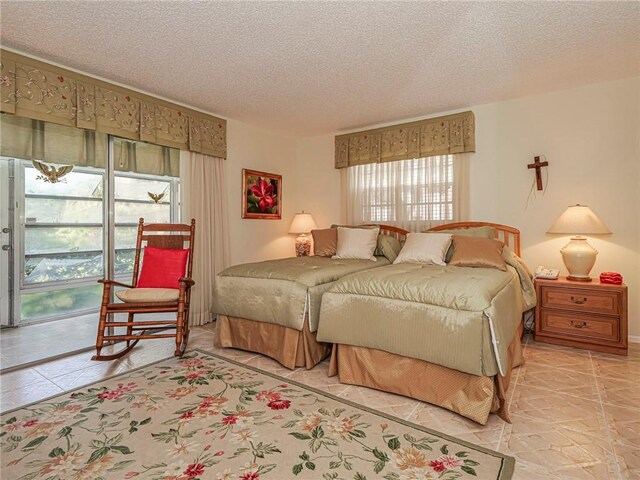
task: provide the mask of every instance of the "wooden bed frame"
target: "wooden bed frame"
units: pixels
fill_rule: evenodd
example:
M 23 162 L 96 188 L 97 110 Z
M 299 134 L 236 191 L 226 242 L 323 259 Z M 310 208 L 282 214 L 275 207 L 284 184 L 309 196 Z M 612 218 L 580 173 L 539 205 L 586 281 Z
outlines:
M 510 422 L 506 394 L 510 381 L 512 368 L 520 365 L 522 361 L 520 337 L 522 325 L 509 347 L 509 367 L 505 376 L 497 375 L 492 377 L 471 375 L 421 360 L 402 356 L 371 348 L 339 344 L 333 344 L 328 376 L 338 375 L 341 383 L 358 385 L 398 394 L 437 405 L 460 414 L 484 425 L 490 413 L 496 413 L 505 421 Z M 502 241 L 520 256 L 520 231 L 516 228 L 500 224 L 484 222 L 459 222 L 446 224 L 430 228 L 430 232 L 488 226 L 496 229 L 496 239 Z M 406 235 L 406 231 L 394 227 L 401 239 Z
M 310 332 L 308 326 L 308 317 L 303 319 L 303 329 L 299 330 L 275 324 L 237 317 L 230 317 L 223 315 L 217 315 L 215 340 L 214 341 L 215 346 L 225 348 L 234 348 L 259 353 L 274 359 L 287 368 L 292 369 L 303 366 L 310 369 L 329 355 L 331 351 L 331 344 L 316 342 L 316 332 Z M 378 226 L 381 234 L 393 237 L 402 242 L 406 239 L 408 231 L 394 226 L 376 224 L 366 226 Z

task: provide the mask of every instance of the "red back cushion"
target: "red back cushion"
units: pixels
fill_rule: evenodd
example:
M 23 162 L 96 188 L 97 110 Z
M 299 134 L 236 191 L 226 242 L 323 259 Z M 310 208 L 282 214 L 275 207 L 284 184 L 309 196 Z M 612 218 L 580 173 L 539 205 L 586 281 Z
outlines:
M 143 261 L 140 275 L 136 287 L 141 288 L 179 288 L 179 278 L 184 278 L 187 259 L 189 253 L 189 249 L 164 249 L 152 247 L 145 247 Z

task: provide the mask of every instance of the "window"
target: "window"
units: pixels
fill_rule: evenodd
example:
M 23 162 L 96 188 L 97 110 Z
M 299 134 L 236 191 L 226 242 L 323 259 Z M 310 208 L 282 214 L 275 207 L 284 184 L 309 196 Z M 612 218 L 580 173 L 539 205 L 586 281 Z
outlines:
M 64 179 L 57 183 L 44 182 L 40 177 L 39 172 L 28 163 L 24 161 L 24 228 L 24 258 L 23 281 L 24 285 L 92 277 L 97 278 L 103 275 L 103 263 L 102 259 L 103 241 L 102 187 L 103 175 L 101 171 L 78 168 L 66 175 Z
M 108 182 L 107 174 L 103 168 L 77 165 L 59 181 L 50 182 L 27 160 L 2 158 L 15 167 L 17 174 L 11 188 L 15 190 L 18 208 L 15 216 L 23 220 L 16 222 L 18 251 L 16 272 L 20 321 L 26 322 L 65 317 L 98 310 L 103 288 L 96 281 L 106 275 L 104 251 L 107 247 L 107 231 L 113 224 L 114 273 L 119 280 L 130 281 L 133 268 L 138 221 L 141 216 L 149 223 L 179 223 L 179 181 L 177 169 L 160 169 L 156 157 L 130 154 L 128 167 L 136 170 L 115 169 L 112 182 L 113 217 L 107 217 L 105 189 Z M 154 147 L 162 154 L 163 148 L 141 144 L 141 151 L 146 152 Z M 140 173 L 144 167 L 160 170 L 158 174 Z
M 349 223 L 384 223 L 416 231 L 435 225 L 453 221 L 456 209 L 454 186 L 454 155 L 445 155 L 392 162 L 361 165 L 347 168 L 348 195 L 347 202 Z
M 179 191 L 179 179 L 175 177 L 160 177 L 151 175 L 115 173 L 115 261 L 114 270 L 116 275 L 131 273 L 133 269 L 138 222 L 140 217 L 144 218 L 146 223 L 179 223 Z

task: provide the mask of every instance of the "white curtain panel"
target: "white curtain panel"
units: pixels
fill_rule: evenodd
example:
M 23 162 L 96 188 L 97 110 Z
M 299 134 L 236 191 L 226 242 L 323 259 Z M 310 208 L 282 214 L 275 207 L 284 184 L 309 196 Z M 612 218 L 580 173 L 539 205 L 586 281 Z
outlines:
M 463 220 L 466 216 L 468 192 L 468 160 L 466 154 L 437 156 L 392 162 L 361 165 L 347 168 L 343 180 L 343 197 L 347 223 L 353 225 L 364 223 L 379 223 L 397 226 L 410 231 L 419 232 L 437 225 Z
M 202 325 L 214 320 L 211 311 L 212 289 L 216 274 L 228 266 L 230 258 L 228 216 L 226 205 L 226 180 L 224 159 L 182 150 L 180 154 L 181 202 L 181 215 L 182 223 L 188 223 L 192 217 L 196 219 L 196 230 L 194 250 L 193 277 L 196 285 L 192 288 L 190 308 L 190 325 Z

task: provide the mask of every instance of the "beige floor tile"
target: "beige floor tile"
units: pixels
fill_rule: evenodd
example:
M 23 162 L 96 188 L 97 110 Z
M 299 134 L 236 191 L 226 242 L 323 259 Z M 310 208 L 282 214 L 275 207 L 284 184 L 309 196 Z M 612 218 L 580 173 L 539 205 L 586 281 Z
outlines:
M 583 397 L 592 397 L 598 393 L 595 377 L 592 370 L 581 372 L 568 370 L 555 369 L 551 366 L 547 365 L 530 364 L 528 363 L 522 366 L 518 378 L 518 385 L 535 387 L 554 392 L 561 392 L 567 394 Z
M 212 322 L 201 326 L 193 327 L 192 331 L 195 332 L 207 333 L 214 334 L 216 326 L 215 322 Z
M 600 376 L 597 379 L 597 383 L 602 402 L 605 403 L 624 407 L 635 406 L 640 407 L 640 383 L 637 376 L 635 379 L 623 379 Z
M 562 477 L 559 473 L 555 473 L 544 467 L 526 462 L 520 459 L 517 459 L 514 470 L 514 474 L 511 480 L 566 480 L 566 477 Z
M 227 359 L 233 360 L 244 363 L 260 355 L 254 352 L 250 352 L 231 348 L 220 348 L 215 347 L 211 348 L 203 349 L 202 350 Z
M 213 346 L 214 339 L 213 335 L 207 333 L 203 333 L 199 335 L 193 335 L 193 337 L 190 337 L 188 344 L 188 349 L 195 349 L 210 350 Z
M 48 357 L 58 355 L 77 350 L 93 345 L 95 341 L 97 318 L 97 313 L 80 317 L 38 324 L 20 326 L 16 328 L 4 329 L 0 332 L 0 349 L 2 353 L 0 368 L 10 368 L 21 364 L 38 361 Z
M 91 357 L 95 354 L 95 350 L 84 352 L 72 355 L 59 359 L 37 365 L 34 368 L 37 372 L 48 378 L 95 366 L 98 362 L 91 360 Z
M 247 361 L 246 360 L 246 365 L 252 366 L 267 372 L 276 374 L 283 377 L 287 377 L 288 375 L 292 374 L 293 371 L 283 366 L 277 361 L 262 355 L 257 355 Z
M 433 430 L 446 433 L 461 439 L 492 449 L 496 449 L 502 434 L 505 423 L 494 415 L 490 416 L 486 425 L 484 426 L 447 410 L 433 405 L 423 403 L 407 420 Z
M 547 348 L 541 348 L 538 343 L 534 345 L 527 345 L 526 352 L 526 365 L 546 366 L 555 369 L 569 370 L 581 373 L 592 374 L 591 359 L 588 352 L 583 351 L 554 350 Z
M 510 407 L 511 415 L 516 414 L 522 417 L 527 417 L 533 420 L 543 420 L 547 422 L 555 422 L 568 426 L 574 424 L 579 426 L 583 421 L 599 427 L 604 425 L 601 406 L 597 394 L 581 397 L 565 394 L 558 392 L 552 393 L 548 390 L 519 383 L 514 394 Z
M 521 461 L 570 478 L 589 478 L 598 479 L 615 478 L 614 474 L 615 470 L 614 459 L 605 428 L 593 428 L 587 424 L 583 425 L 583 431 L 575 428 L 564 427 L 556 423 L 543 420 L 536 420 L 512 414 L 513 425 L 507 434 L 507 438 L 501 443 L 500 451 L 515 457 L 517 461 Z
M 65 391 L 82 387 L 90 384 L 125 372 L 131 370 L 130 365 L 117 361 L 111 361 L 109 362 L 96 362 L 96 364 L 86 368 L 68 373 L 51 377 L 49 380 Z
M 27 369 L 17 370 L 0 375 L 0 392 L 8 392 L 17 388 L 23 388 L 35 384 L 47 382 L 48 380 L 34 369 Z
M 637 380 L 640 376 L 640 359 L 632 359 L 626 358 L 620 359 L 593 357 L 594 370 L 598 378 L 609 378 L 623 380 Z
M 615 405 L 603 404 L 604 414 L 605 414 L 607 426 L 614 442 L 620 442 L 634 447 L 640 450 L 640 406 L 636 404 L 636 406 L 623 407 Z
M 635 480 L 640 479 L 640 448 L 622 443 L 618 442 L 614 442 L 613 445 L 615 456 L 620 473 L 621 478 L 626 479 L 633 479 Z
M 42 382 L 34 383 L 20 387 L 4 392 L 0 395 L 0 411 L 4 412 L 8 410 L 20 407 L 49 397 L 54 395 L 63 393 L 64 390 L 48 380 Z
M 422 402 L 402 396 L 363 387 L 353 386 L 339 395 L 342 398 L 388 414 L 400 418 L 405 418 L 413 412 Z
M 349 386 L 339 382 L 338 376 L 329 377 L 327 374 L 328 370 L 328 364 L 324 362 L 309 370 L 304 369 L 306 368 L 297 369 L 288 376 L 287 378 L 298 382 L 332 394 L 337 395 L 344 392 Z

